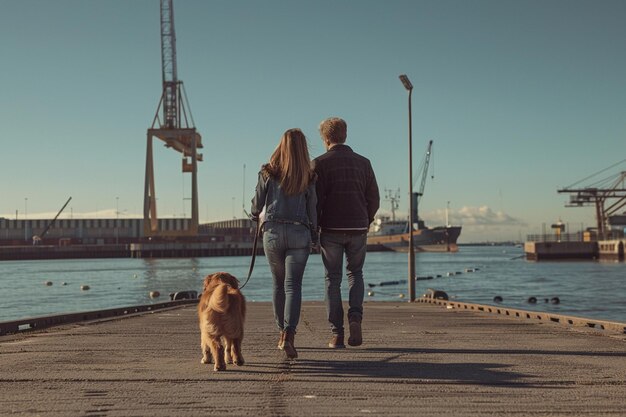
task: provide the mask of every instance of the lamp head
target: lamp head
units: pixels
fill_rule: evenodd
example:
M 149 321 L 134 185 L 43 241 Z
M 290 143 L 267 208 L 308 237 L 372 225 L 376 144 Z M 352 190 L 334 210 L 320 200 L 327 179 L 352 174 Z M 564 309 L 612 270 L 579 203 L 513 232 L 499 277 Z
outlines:
M 407 76 L 407 75 L 402 74 L 404 75 L 400 75 L 399 77 L 402 83 L 407 90 L 410 91 L 413 89 L 413 86 Z

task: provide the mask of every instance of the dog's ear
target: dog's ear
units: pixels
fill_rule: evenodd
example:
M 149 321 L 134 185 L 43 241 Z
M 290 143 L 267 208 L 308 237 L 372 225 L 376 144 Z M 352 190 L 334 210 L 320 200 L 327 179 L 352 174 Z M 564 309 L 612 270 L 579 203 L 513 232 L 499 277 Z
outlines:
M 203 291 L 207 289 L 208 286 L 213 278 L 215 274 L 210 274 L 206 276 L 203 283 Z
M 236 277 L 232 275 L 227 273 L 228 281 L 228 282 L 231 287 L 235 289 L 239 289 L 239 281 Z

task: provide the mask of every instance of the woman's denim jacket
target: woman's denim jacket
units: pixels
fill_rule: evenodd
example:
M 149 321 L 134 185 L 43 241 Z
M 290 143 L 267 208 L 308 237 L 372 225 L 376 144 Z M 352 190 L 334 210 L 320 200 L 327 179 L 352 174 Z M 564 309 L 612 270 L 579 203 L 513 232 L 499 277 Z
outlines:
M 272 221 L 286 223 L 299 223 L 304 225 L 311 230 L 313 241 L 316 242 L 317 228 L 317 200 L 315 188 L 315 178 L 311 181 L 306 191 L 300 194 L 293 195 L 289 196 L 284 193 L 278 181 L 270 175 L 267 171 L 263 169 L 259 172 L 255 195 L 252 200 L 251 217 L 254 221 L 258 219 L 265 206 L 265 214 L 263 222 L 267 222 Z

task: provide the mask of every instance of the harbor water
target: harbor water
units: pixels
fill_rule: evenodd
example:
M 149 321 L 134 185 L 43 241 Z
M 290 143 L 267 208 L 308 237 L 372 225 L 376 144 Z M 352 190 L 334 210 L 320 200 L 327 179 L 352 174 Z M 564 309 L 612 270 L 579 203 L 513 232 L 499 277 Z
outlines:
M 416 274 L 421 278 L 416 283 L 416 293 L 418 297 L 430 288 L 446 291 L 453 300 L 496 305 L 493 297 L 502 296 L 501 306 L 621 322 L 626 322 L 626 263 L 586 261 L 572 262 L 532 262 L 524 260 L 522 248 L 509 246 L 462 246 L 458 253 L 416 253 Z M 169 293 L 187 290 L 201 291 L 203 278 L 211 272 L 227 271 L 244 281 L 249 267 L 250 257 L 207 257 L 170 259 L 113 259 L 14 261 L 0 262 L 0 322 L 38 316 L 154 303 L 169 300 Z M 366 288 L 366 302 L 407 300 L 407 254 L 386 252 L 368 253 L 364 273 Z M 252 277 L 243 291 L 248 301 L 271 301 L 272 281 L 266 258 L 259 256 Z M 320 255 L 311 255 L 304 275 L 303 300 L 324 300 L 323 266 Z M 150 291 L 160 291 L 160 298 L 150 298 Z M 344 277 L 342 287 L 347 301 L 347 281 Z M 402 281 L 396 285 L 379 285 L 390 281 Z M 549 301 L 556 297 L 561 301 L 558 305 Z M 528 303 L 530 297 L 536 297 L 537 303 Z M 86 284 L 90 290 L 80 290 Z

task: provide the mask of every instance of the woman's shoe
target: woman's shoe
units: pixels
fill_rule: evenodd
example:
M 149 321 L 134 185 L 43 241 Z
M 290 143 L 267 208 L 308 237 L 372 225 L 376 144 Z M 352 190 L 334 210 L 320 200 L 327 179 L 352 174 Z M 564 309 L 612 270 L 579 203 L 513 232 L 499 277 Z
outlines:
M 330 341 L 329 342 L 328 347 L 334 349 L 342 349 L 346 347 L 344 343 L 344 335 L 342 334 L 334 334 Z
M 295 339 L 295 331 L 290 329 L 285 332 L 285 336 L 284 340 L 283 349 L 288 359 L 294 359 L 298 357 L 297 351 L 296 351 L 294 339 Z
M 285 331 L 281 330 L 277 347 L 281 350 L 284 350 L 285 337 L 286 335 Z

